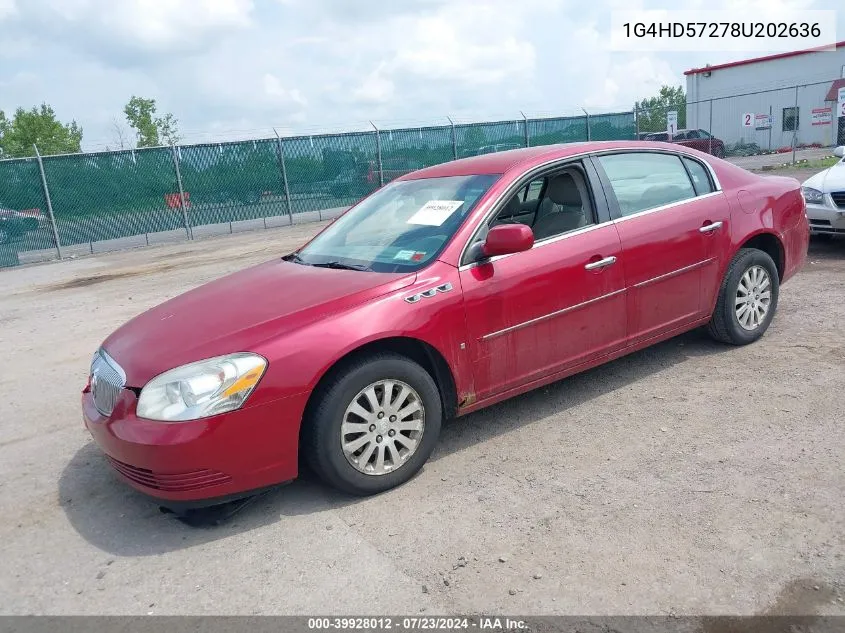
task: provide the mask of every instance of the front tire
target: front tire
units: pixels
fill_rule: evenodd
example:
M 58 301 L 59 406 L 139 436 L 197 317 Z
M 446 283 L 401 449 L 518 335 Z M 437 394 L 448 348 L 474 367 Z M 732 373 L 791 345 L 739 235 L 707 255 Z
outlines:
M 385 352 L 357 360 L 339 369 L 315 395 L 315 404 L 309 412 L 303 432 L 303 454 L 312 469 L 329 485 L 354 495 L 369 495 L 379 493 L 404 483 L 421 469 L 436 445 L 442 421 L 442 403 L 436 384 L 426 370 L 416 363 L 401 355 Z
M 779 294 L 779 276 L 774 262 L 767 253 L 753 248 L 746 248 L 739 251 L 731 261 L 721 286 L 716 306 L 708 326 L 708 332 L 717 341 L 737 345 L 744 345 L 756 341 L 765 333 L 775 315 Z

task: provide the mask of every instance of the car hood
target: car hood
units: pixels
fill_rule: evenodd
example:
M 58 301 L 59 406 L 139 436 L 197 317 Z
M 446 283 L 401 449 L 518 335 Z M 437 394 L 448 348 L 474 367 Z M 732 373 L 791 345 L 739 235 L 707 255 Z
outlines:
M 841 161 L 840 162 L 804 181 L 803 186 L 809 187 L 820 190 L 824 193 L 829 193 L 833 191 L 841 191 L 845 190 L 845 162 Z
M 103 347 L 120 365 L 126 374 L 126 384 L 131 387 L 141 387 L 158 374 L 184 364 L 228 353 L 251 350 L 262 341 L 311 323 L 322 317 L 410 285 L 415 280 L 416 274 L 390 274 L 319 268 L 278 260 L 255 266 L 208 283 L 169 300 L 141 314 L 120 327 L 103 342 Z

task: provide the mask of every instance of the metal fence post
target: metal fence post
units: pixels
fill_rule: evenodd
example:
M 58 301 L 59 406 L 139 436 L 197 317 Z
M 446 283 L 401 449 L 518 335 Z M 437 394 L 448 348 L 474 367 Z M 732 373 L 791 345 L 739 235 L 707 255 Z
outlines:
M 712 139 L 713 133 L 712 129 L 713 113 L 713 99 L 711 98 L 709 102 L 709 115 L 708 134 L 710 135 L 708 141 L 708 153 L 712 155 Z
M 639 122 L 638 109 L 638 103 L 635 102 L 633 109 L 634 120 L 635 124 L 635 140 L 639 140 L 640 138 Z
M 172 155 L 180 197 L 180 206 L 182 210 L 184 227 L 186 231 L 186 237 L 193 240 L 192 231 L 189 225 L 188 219 L 186 202 L 181 175 L 177 146 L 175 145 L 171 145 Z
M 380 187 L 384 185 L 383 165 L 382 158 L 382 152 L 380 136 L 380 131 L 372 121 L 370 122 L 376 132 L 377 152 L 377 157 L 379 176 L 379 185 Z
M 591 141 L 590 117 L 590 115 L 583 107 L 582 109 L 583 110 L 586 116 L 586 129 L 587 141 Z
M 455 125 L 453 121 L 450 117 L 447 117 L 450 123 L 451 127 L 451 135 L 453 154 L 453 158 L 456 159 L 458 158 L 457 147 L 456 130 Z
M 772 139 L 773 117 L 772 104 L 769 107 L 769 115 L 768 126 L 769 124 L 768 133 L 768 148 L 767 146 L 768 151 L 771 151 Z
M 796 161 L 796 153 L 797 133 L 799 121 L 798 110 L 798 96 L 799 86 L 795 85 L 795 100 L 793 114 L 793 127 L 792 150 L 792 164 L 794 165 Z
M 292 226 L 293 222 L 292 208 L 288 181 L 286 172 L 286 168 L 283 144 L 280 136 L 275 128 L 272 128 L 277 140 L 278 156 L 283 182 L 286 207 L 290 223 Z
M 62 251 L 50 195 L 42 158 L 36 144 L 33 145 L 36 155 L 39 168 L 43 191 L 47 207 L 48 217 L 52 230 L 58 256 L 60 260 L 64 258 Z
M 524 128 L 525 147 L 530 147 L 530 140 L 528 128 L 528 121 L 526 116 L 523 111 L 519 111 L 523 118 Z

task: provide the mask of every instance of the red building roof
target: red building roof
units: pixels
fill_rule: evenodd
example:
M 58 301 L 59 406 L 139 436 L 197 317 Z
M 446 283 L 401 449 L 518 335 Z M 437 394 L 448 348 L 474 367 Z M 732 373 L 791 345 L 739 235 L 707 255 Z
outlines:
M 824 99 L 824 101 L 838 101 L 838 89 L 845 87 L 845 78 L 841 79 L 837 79 L 832 82 L 831 87 Z
M 750 64 L 802 55 L 804 54 L 829 50 L 829 47 L 817 48 L 795 51 L 781 53 L 749 59 L 692 69 L 685 71 L 683 75 L 690 75 L 722 69 Z M 835 48 L 845 47 L 845 41 L 840 41 L 835 44 Z

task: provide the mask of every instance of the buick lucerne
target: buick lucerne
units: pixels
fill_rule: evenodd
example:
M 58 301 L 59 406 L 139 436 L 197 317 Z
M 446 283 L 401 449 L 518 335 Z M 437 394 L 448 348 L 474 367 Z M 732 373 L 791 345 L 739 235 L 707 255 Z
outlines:
M 405 482 L 423 466 L 436 444 L 443 419 L 463 415 L 703 325 L 717 341 L 739 346 L 763 336 L 776 312 L 780 287 L 805 263 L 809 237 L 805 200 L 795 179 L 755 175 L 720 159 L 677 144 L 615 141 L 539 147 L 475 156 L 405 174 L 360 201 L 295 252 L 208 283 L 144 312 L 109 335 L 95 354 L 81 403 L 85 425 L 122 480 L 169 508 L 213 505 L 296 479 L 301 456 L 326 483 L 353 494 L 376 494 Z

